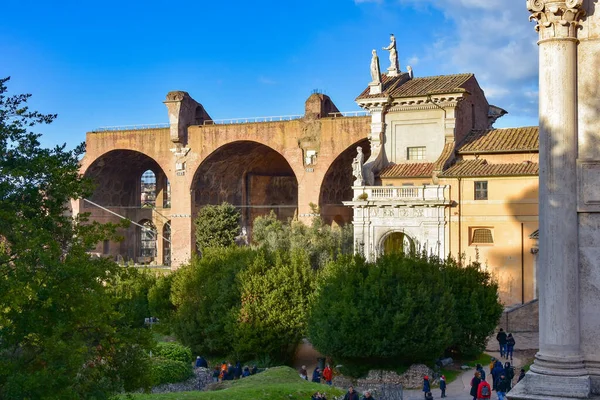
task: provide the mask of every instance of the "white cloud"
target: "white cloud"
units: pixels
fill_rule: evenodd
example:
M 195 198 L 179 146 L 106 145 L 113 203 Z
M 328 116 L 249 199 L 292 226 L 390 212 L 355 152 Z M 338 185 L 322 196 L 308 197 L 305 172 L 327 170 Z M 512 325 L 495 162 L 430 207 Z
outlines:
M 258 82 L 262 84 L 269 85 L 275 85 L 277 82 L 269 78 L 262 76 L 261 75 L 258 79 Z
M 538 57 L 537 35 L 528 19 L 529 14 L 523 1 L 509 0 L 397 0 L 402 4 L 413 6 L 417 10 L 429 7 L 441 10 L 447 21 L 452 22 L 453 29 L 428 49 L 421 59 L 434 60 L 446 71 L 459 72 L 473 72 L 484 89 L 489 100 L 499 106 L 505 108 L 514 115 L 529 113 L 528 117 L 535 117 L 537 110 L 532 94 L 537 92 Z
M 420 59 L 418 56 L 414 55 L 407 60 L 407 65 L 409 65 L 412 67 L 413 67 L 419 64 L 420 60 Z

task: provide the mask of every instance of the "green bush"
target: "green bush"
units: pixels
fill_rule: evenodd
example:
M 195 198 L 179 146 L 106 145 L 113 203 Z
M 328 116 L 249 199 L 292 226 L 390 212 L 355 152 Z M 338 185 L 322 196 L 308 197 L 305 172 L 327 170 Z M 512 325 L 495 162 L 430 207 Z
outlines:
M 483 270 L 478 262 L 463 266 L 458 265 L 454 260 L 450 259 L 445 264 L 445 275 L 446 284 L 452 292 L 456 304 L 455 309 L 456 322 L 453 331 L 453 343 L 449 350 L 465 358 L 477 357 L 484 349 L 488 338 L 493 332 L 500 318 L 503 311 L 502 305 L 499 301 L 497 292 L 498 286 L 487 271 Z
M 305 335 L 307 311 L 309 299 L 315 288 L 315 273 L 312 269 L 306 251 L 294 250 L 291 254 L 282 252 L 271 253 L 261 250 L 251 266 L 240 273 L 241 291 L 241 306 L 234 322 L 233 330 L 235 334 L 234 345 L 236 355 L 243 359 L 255 359 L 268 360 L 274 364 L 290 362 L 301 339 Z
M 151 371 L 152 381 L 154 386 L 167 383 L 175 383 L 184 381 L 190 378 L 193 374 L 191 363 L 186 363 L 181 361 L 177 361 L 163 358 L 156 357 L 152 359 Z
M 207 355 L 217 355 L 230 354 L 232 350 L 233 336 L 231 329 L 231 321 L 240 306 L 240 294 L 238 278 L 238 273 L 251 264 L 256 252 L 249 248 L 233 248 L 208 248 L 201 259 L 195 258 L 190 265 L 180 268 L 173 278 L 171 289 L 171 300 L 176 308 L 171 323 L 174 332 L 178 339 L 185 345 L 191 347 L 192 352 Z
M 192 363 L 192 353 L 189 347 L 187 347 L 175 342 L 158 342 L 155 351 L 155 355 L 158 357 L 167 359 L 175 361 L 180 361 L 186 363 Z
M 450 291 L 444 284 L 441 273 L 442 265 L 438 260 L 429 260 L 425 257 L 408 258 L 401 255 L 382 256 L 375 264 L 366 263 L 361 257 L 346 257 L 331 265 L 312 305 L 308 326 L 309 336 L 312 343 L 321 353 L 331 356 L 345 363 L 361 363 L 373 361 L 403 363 L 426 362 L 433 361 L 453 342 L 452 329 L 454 325 L 454 300 Z
M 297 250 L 305 251 L 308 255 L 311 266 L 315 269 L 322 268 L 329 262 L 344 254 L 351 254 L 353 250 L 353 232 L 351 224 L 341 227 L 334 228 L 324 223 L 320 217 L 315 217 L 309 226 L 296 220 L 285 223 L 278 220 L 273 211 L 269 215 L 258 217 L 254 220 L 253 231 L 253 242 L 260 247 L 265 248 L 272 252 L 280 251 L 285 252 Z M 311 204 L 313 213 L 318 213 L 318 209 Z
M 207 205 L 202 207 L 194 221 L 196 241 L 198 247 L 203 254 L 207 248 L 220 247 L 229 247 L 235 243 L 235 238 L 240 232 L 240 227 L 239 223 L 240 217 L 240 212 L 231 204 L 225 202 L 220 205 Z

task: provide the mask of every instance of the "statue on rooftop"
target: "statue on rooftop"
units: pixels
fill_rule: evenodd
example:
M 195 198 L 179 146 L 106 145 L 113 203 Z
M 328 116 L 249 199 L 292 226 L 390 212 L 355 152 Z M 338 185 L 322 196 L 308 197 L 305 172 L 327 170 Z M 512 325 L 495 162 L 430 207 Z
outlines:
M 377 84 L 381 83 L 381 76 L 379 59 L 377 53 L 375 49 L 373 49 L 372 52 L 372 58 L 370 67 L 370 71 L 372 79 L 372 84 Z
M 353 160 L 352 164 L 353 176 L 356 178 L 354 184 L 356 186 L 363 186 L 364 184 L 363 173 L 364 155 L 362 151 L 362 147 L 358 146 L 357 149 L 357 156 Z
M 389 75 L 393 76 L 397 74 L 399 71 L 399 67 L 398 56 L 396 48 L 396 42 L 395 38 L 393 34 L 391 34 L 390 38 L 391 42 L 389 46 L 388 47 L 384 47 L 383 50 L 388 50 L 390 53 L 389 57 L 390 61 L 390 67 L 388 68 L 389 74 Z

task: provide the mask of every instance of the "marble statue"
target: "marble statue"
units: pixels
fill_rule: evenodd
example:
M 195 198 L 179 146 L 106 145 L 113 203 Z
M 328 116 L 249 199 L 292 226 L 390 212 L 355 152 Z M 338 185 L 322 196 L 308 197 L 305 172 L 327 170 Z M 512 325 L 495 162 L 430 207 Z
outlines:
M 364 155 L 360 146 L 357 149 L 357 156 L 353 160 L 352 165 L 353 175 L 356 179 L 355 181 L 355 185 L 364 185 L 363 173 Z
M 388 47 L 384 47 L 383 50 L 388 50 L 390 53 L 389 57 L 390 61 L 390 66 L 387 71 L 394 72 L 398 72 L 399 70 L 398 56 L 396 46 L 396 42 L 395 38 L 393 34 L 391 34 L 390 38 L 391 42 L 389 46 Z
M 380 66 L 379 59 L 377 53 L 375 49 L 373 49 L 372 52 L 372 58 L 370 67 L 370 71 L 372 79 L 372 83 L 378 84 L 381 83 L 381 79 Z
M 414 74 L 413 70 L 411 66 L 407 66 L 407 73 L 409 74 L 409 78 L 413 80 Z

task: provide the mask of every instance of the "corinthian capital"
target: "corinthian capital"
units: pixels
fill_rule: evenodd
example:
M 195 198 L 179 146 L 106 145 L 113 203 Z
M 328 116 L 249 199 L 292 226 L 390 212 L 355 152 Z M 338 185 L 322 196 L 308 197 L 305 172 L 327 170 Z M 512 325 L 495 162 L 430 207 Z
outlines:
M 584 0 L 527 0 L 527 5 L 528 9 L 532 14 L 529 20 L 536 20 L 537 24 L 535 28 L 540 34 L 540 40 L 558 38 L 556 39 L 570 38 L 577 39 L 577 30 L 580 24 L 580 20 L 586 14 L 582 7 Z

